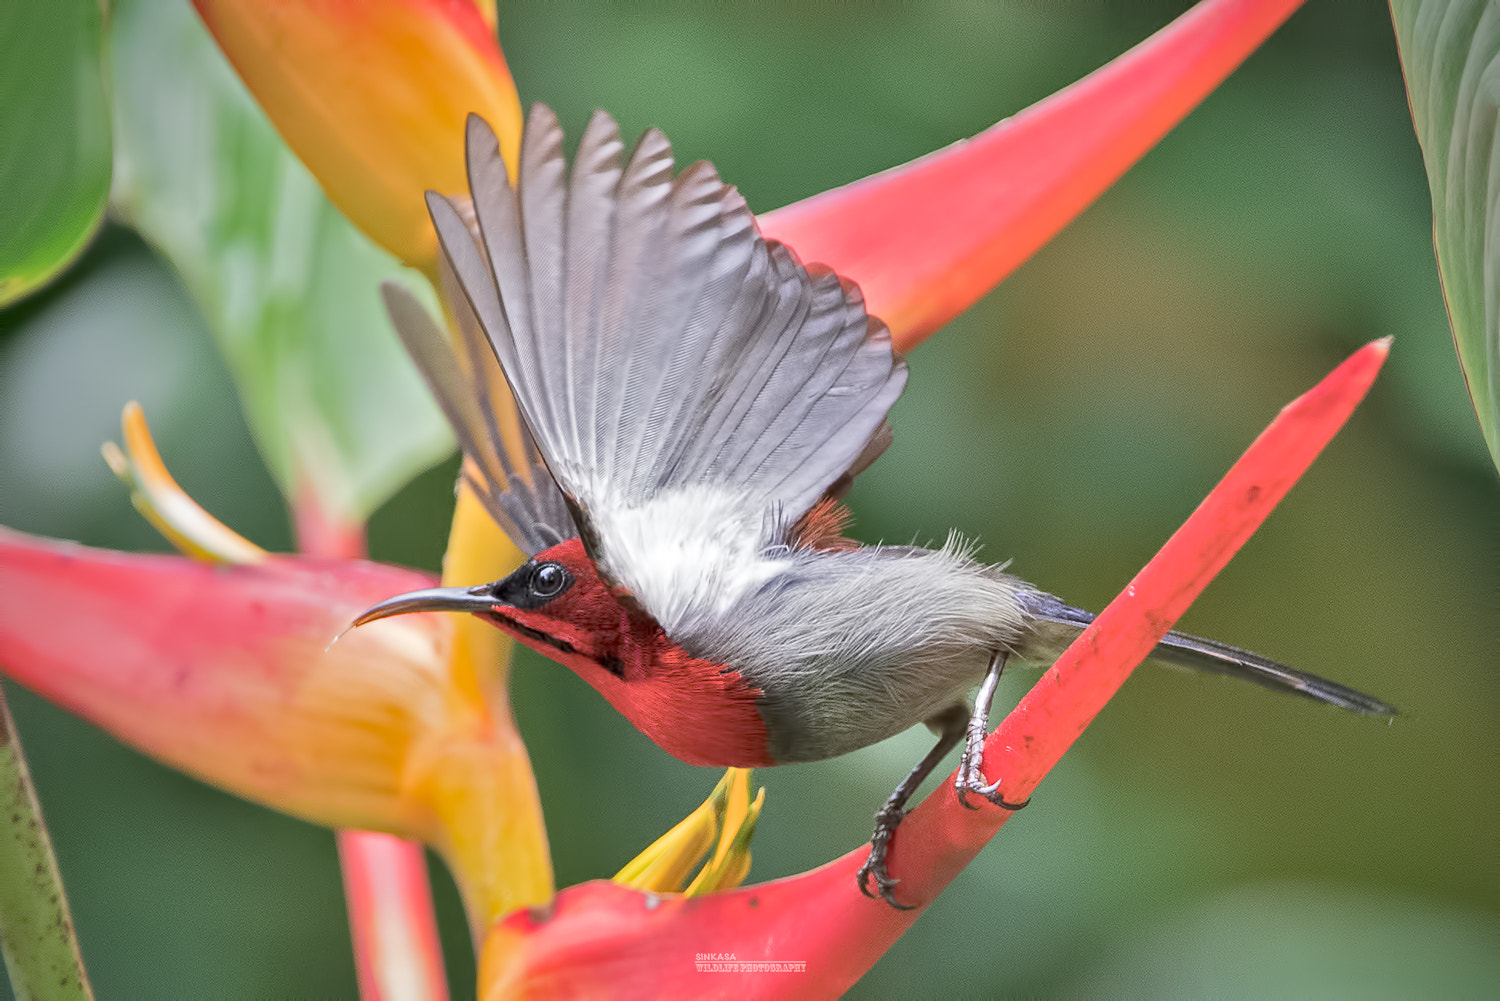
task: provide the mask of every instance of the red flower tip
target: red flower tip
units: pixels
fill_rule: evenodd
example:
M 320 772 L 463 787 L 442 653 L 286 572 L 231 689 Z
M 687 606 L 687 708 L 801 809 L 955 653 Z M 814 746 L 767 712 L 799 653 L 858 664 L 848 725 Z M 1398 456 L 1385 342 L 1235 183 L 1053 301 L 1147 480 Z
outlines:
M 1160 140 L 1301 5 L 1303 0 L 1203 0 L 1168 26 L 1084 79 L 974 137 L 918 160 L 771 212 L 760 219 L 762 233 L 792 246 L 806 262 L 822 262 L 861 285 L 870 311 L 888 323 L 898 348 L 907 351 L 979 299 L 1052 238 Z

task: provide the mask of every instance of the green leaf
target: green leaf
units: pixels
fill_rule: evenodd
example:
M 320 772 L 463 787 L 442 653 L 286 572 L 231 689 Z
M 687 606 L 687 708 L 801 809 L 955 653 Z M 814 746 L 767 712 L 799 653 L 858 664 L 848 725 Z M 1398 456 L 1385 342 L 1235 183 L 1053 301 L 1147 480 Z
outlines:
M 1412 113 L 1429 180 L 1434 215 L 1437 256 L 1455 342 L 1471 398 L 1494 462 L 1500 468 L 1500 211 L 1500 159 L 1496 158 L 1497 113 L 1500 109 L 1500 8 L 1483 0 L 1393 0 L 1391 5 Z
M 13 302 L 49 281 L 79 254 L 101 222 L 110 184 L 110 133 L 101 62 L 102 21 L 101 0 L 24 1 L 0 3 L 0 156 L 0 306 Z
M 425 281 L 367 240 L 334 208 L 249 96 L 188 4 L 175 0 L 125 0 L 114 11 L 110 32 L 117 137 L 115 205 L 175 266 L 207 317 L 233 372 L 247 418 L 269 468 L 291 503 L 308 504 L 347 523 L 360 523 L 414 474 L 453 450 L 451 433 L 400 346 L 381 305 L 378 288 L 383 279 L 399 279 L 430 304 L 435 301 Z

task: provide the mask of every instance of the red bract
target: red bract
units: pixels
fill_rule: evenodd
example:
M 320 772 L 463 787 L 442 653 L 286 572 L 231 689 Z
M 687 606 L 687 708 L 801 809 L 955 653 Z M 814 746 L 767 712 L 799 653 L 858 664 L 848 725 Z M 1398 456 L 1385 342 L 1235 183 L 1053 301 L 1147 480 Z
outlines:
M 1292 14 L 1303 0 L 1204 0 L 1162 30 L 1084 79 L 974 137 L 906 165 L 836 188 L 760 217 L 762 233 L 794 247 L 805 261 L 824 263 L 860 285 L 871 312 L 886 321 L 899 348 L 906 350 L 923 340 L 988 292 L 1063 228 L 1149 150 Z
M 385 595 L 432 583 L 416 571 L 362 562 L 275 556 L 256 566 L 216 566 L 175 556 L 111 552 L 0 530 L 0 662 L 10 677 L 160 760 L 248 798 L 320 823 L 425 834 L 429 820 L 411 807 L 401 783 L 407 745 L 420 731 L 412 722 L 443 715 L 445 698 L 444 657 L 449 625 L 436 617 L 421 617 L 379 636 L 362 630 L 333 641 L 363 607 Z
M 1012 815 L 991 805 L 972 812 L 959 805 L 949 778 L 907 817 L 892 845 L 891 872 L 902 880 L 897 893 L 915 909 L 901 912 L 857 892 L 854 875 L 869 850 L 864 846 L 821 868 L 787 879 L 695 899 L 645 894 L 608 883 L 592 883 L 563 890 L 551 906 L 516 913 L 493 927 L 480 962 L 482 998 L 608 996 L 621 997 L 834 997 L 849 989 Z M 1371 342 L 1281 412 L 1165 546 L 1042 678 L 985 743 L 985 771 L 990 779 L 1004 776 L 1006 799 L 1024 800 L 1217 572 L 1257 528 L 1343 424 L 1366 393 L 1388 354 L 1389 340 Z M 713 965 L 805 963 L 798 973 L 750 967 L 726 973 Z

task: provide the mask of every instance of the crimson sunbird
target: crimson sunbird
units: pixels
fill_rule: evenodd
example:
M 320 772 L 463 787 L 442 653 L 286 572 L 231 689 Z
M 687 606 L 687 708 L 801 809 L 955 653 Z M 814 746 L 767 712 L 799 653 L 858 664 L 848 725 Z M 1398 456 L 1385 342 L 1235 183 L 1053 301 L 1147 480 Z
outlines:
M 403 289 L 388 285 L 383 293 L 399 332 L 452 424 L 465 454 L 464 477 L 529 560 L 506 578 L 467 588 L 435 588 L 394 597 L 364 612 L 358 623 L 415 611 L 470 611 L 576 672 L 661 748 L 694 765 L 757 767 L 833 758 L 926 722 L 940 738 L 880 809 L 859 888 L 896 906 L 886 853 L 914 790 L 956 744 L 964 743 L 955 791 L 966 806 L 975 795 L 1012 809 L 980 770 L 991 698 L 1008 659 L 1050 662 L 1093 616 L 985 563 L 955 536 L 940 548 L 860 544 L 844 537 L 843 491 L 892 441 L 886 415 L 905 385 L 907 370 L 881 320 L 867 314 L 858 286 L 761 235 L 743 198 L 704 161 L 675 174 L 670 146 L 659 130 L 647 130 L 625 163 L 618 125 L 602 111 L 592 116 L 569 171 L 556 116 L 537 104 L 526 121 L 514 188 L 489 125 L 471 115 L 467 128 L 468 203 L 428 193 L 460 333 L 453 343 Z M 1378 699 L 1236 648 L 1173 632 L 1153 650 L 1157 660 L 1231 674 L 1359 713 L 1387 715 L 1396 711 Z M 509 393 L 518 407 L 522 426 L 505 432 Z

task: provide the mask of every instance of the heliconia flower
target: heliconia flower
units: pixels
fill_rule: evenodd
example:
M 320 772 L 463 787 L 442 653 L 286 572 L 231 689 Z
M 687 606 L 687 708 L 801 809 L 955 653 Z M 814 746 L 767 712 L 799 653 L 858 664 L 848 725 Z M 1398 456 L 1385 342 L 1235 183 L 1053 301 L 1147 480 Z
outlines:
M 440 820 L 432 842 L 450 858 L 476 921 L 551 896 L 554 886 L 540 803 L 528 759 L 509 713 L 505 674 L 510 644 L 492 629 L 475 630 L 469 620 L 445 616 L 450 637 L 442 676 L 457 695 L 444 700 L 458 725 L 435 726 L 426 741 L 415 741 L 407 784 L 412 800 Z M 427 888 L 425 862 L 418 847 L 347 828 L 338 832 L 361 984 L 410 982 L 412 968 L 420 971 L 416 981 L 441 985 L 443 972 Z M 185 555 L 217 562 L 261 563 L 271 556 L 212 517 L 177 485 L 158 453 L 140 406 L 131 402 L 121 415 L 125 450 L 109 442 L 102 448 L 108 464 L 130 486 L 135 507 Z M 470 496 L 461 497 L 452 527 L 449 575 L 503 574 L 519 560 L 519 554 Z M 346 548 L 349 534 L 336 527 L 323 527 L 323 550 Z M 405 968 L 393 973 L 372 968 L 393 963 Z M 312 517 L 304 506 L 296 512 L 302 521 Z M 314 530 L 304 523 L 298 527 L 304 535 Z M 380 993 L 362 988 L 367 997 Z
M 463 130 L 467 113 L 479 112 L 496 127 L 509 162 L 518 148 L 522 116 L 515 86 L 493 32 L 493 0 L 331 0 L 266 3 L 255 0 L 193 0 L 207 27 L 290 147 L 317 177 L 332 201 L 373 240 L 409 264 L 423 268 L 432 262 L 437 247 L 421 195 L 427 188 L 452 192 L 463 188 Z
M 445 655 L 452 627 L 441 621 L 413 622 L 383 634 L 334 639 L 366 602 L 397 588 L 431 583 L 425 574 L 376 564 L 276 556 L 251 565 L 218 565 L 185 557 L 111 552 L 0 530 L 0 663 L 11 678 L 162 762 L 246 798 L 327 826 L 380 830 L 443 845 L 444 817 L 408 783 L 407 762 L 443 737 L 450 714 Z M 378 957 L 362 951 L 360 967 L 423 959 L 424 982 L 442 982 L 434 947 L 412 957 L 385 948 Z
M 835 997 L 846 991 L 889 947 L 1013 814 L 990 805 L 966 811 L 951 791 L 955 773 L 908 815 L 893 843 L 890 859 L 900 898 L 914 909 L 898 910 L 859 894 L 854 878 L 869 849 L 865 845 L 821 868 L 789 878 L 696 898 L 644 892 L 601 880 L 564 889 L 548 907 L 517 912 L 492 926 L 481 953 L 480 999 L 569 997 L 666 998 L 729 996 L 740 998 Z M 985 742 L 984 770 L 989 780 L 1002 780 L 1005 799 L 1022 802 L 1166 632 L 1279 502 L 1347 419 L 1368 390 L 1389 352 L 1389 339 L 1368 344 L 1280 413 L 1153 559 L 1069 648 Z M 778 975 L 789 965 L 796 977 Z M 759 964 L 783 967 L 774 973 Z
M 739 885 L 748 873 L 750 864 L 749 843 L 764 802 L 763 787 L 752 802 L 749 795 L 750 768 L 729 768 L 707 800 L 696 810 L 631 861 L 613 879 L 616 884 L 644 891 L 681 892 L 690 870 L 713 849 L 713 854 L 684 893 L 692 896 L 724 890 Z
M 445 998 L 447 990 L 425 859 L 420 843 L 372 831 L 344 828 L 337 832 L 360 995 L 369 998 L 403 995 L 406 989 L 420 989 L 424 998 Z M 131 401 L 122 414 L 124 449 L 109 441 L 101 448 L 108 465 L 131 489 L 132 501 L 140 513 L 185 555 L 205 562 L 259 565 L 271 555 L 228 528 L 203 509 L 176 483 L 159 455 L 140 405 Z M 296 511 L 301 535 L 318 534 L 320 547 L 344 558 L 362 549 L 359 534 L 325 519 L 317 509 L 304 505 Z M 543 879 L 522 881 L 528 891 L 541 897 L 551 892 L 550 867 L 543 865 Z M 517 813 L 525 818 L 527 802 L 523 794 Z M 461 644 L 451 643 L 449 665 L 455 662 L 454 652 Z
M 180 490 L 157 453 L 138 405 L 124 410 L 125 448 L 105 447 L 111 466 L 132 486 L 141 513 L 196 559 L 97 550 L 0 529 L 0 588 L 13 597 L 0 608 L 0 662 L 10 676 L 156 758 L 238 795 L 327 826 L 385 831 L 430 843 L 449 860 L 477 927 L 510 910 L 547 899 L 554 892 L 550 860 L 529 760 L 511 719 L 503 676 L 505 651 L 490 628 L 465 634 L 466 619 L 417 615 L 391 629 L 345 631 L 359 611 L 389 594 L 434 583 L 426 574 L 374 563 L 268 554 L 212 518 Z M 461 503 L 453 532 L 468 573 L 514 560 L 514 549 L 477 505 Z

